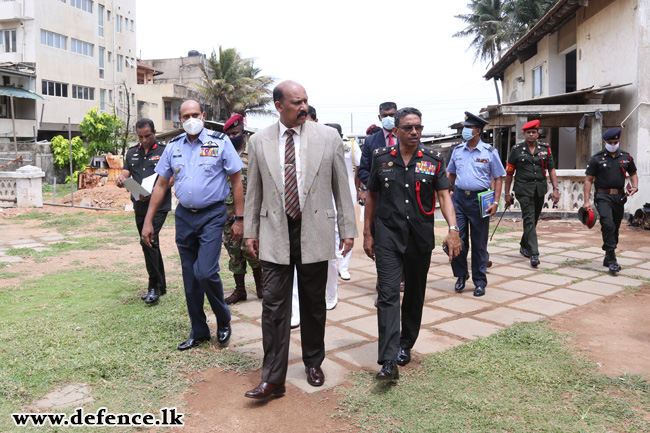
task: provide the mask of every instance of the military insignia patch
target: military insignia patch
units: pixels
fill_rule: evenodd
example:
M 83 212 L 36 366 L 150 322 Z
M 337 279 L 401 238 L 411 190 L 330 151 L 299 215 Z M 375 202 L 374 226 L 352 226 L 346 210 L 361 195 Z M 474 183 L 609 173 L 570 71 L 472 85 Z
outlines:
M 476 158 L 475 161 L 481 163 L 489 163 L 489 160 L 482 158 Z
M 201 149 L 200 156 L 218 157 L 218 148 L 214 147 L 206 148 L 207 147 L 202 147 Z
M 151 157 L 150 160 L 153 161 L 160 160 L 161 156 L 160 158 L 160 155 L 158 155 Z
M 427 161 L 422 161 L 416 163 L 415 173 L 421 174 L 434 175 L 435 173 L 435 168 L 431 162 Z

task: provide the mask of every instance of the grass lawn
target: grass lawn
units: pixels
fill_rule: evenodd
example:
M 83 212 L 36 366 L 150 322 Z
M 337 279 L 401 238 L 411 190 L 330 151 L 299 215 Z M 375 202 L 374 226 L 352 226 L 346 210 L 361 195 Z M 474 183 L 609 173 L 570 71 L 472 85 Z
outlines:
M 376 382 L 373 374 L 359 373 L 354 376 L 352 388 L 347 389 L 341 405 L 342 415 L 364 430 L 375 432 L 553 432 L 645 432 L 650 430 L 647 413 L 650 409 L 650 385 L 646 380 L 632 376 L 614 379 L 598 374 L 595 365 L 579 357 L 560 334 L 550 329 L 547 322 L 516 325 L 489 337 L 423 358 L 423 363 L 413 369 L 403 369 L 395 385 Z

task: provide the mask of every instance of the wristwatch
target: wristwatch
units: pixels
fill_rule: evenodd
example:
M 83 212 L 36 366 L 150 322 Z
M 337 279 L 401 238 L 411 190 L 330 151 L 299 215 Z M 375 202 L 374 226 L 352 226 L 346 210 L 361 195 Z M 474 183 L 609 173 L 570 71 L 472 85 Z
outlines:
M 239 220 L 243 220 L 244 218 L 244 216 L 234 216 L 234 220 L 236 221 Z
M 364 185 L 363 185 L 358 188 L 361 190 L 366 191 L 367 189 L 368 188 Z
M 455 226 L 449 226 L 449 231 L 454 231 L 459 232 L 459 227 L 454 225 Z
M 559 190 L 559 187 L 555 186 L 554 185 L 553 190 Z

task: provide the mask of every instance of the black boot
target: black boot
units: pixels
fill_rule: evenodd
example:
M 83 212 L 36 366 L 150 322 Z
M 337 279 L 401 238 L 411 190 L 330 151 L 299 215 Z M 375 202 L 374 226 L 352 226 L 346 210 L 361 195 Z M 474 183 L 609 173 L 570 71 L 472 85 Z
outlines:
M 611 274 L 615 274 L 621 271 L 621 267 L 617 262 L 616 256 L 614 251 L 608 251 L 606 256 L 606 260 L 608 260 L 608 265 L 609 271 Z
M 245 287 L 245 274 L 235 274 L 233 275 L 236 285 L 235 289 L 231 295 L 224 300 L 228 305 L 236 303 L 241 301 L 245 301 L 247 299 L 247 295 Z
M 260 299 L 264 298 L 263 297 L 263 275 L 262 268 L 260 265 L 260 267 L 252 269 L 253 274 L 256 288 L 257 296 Z
M 160 290 L 156 287 L 151 287 L 148 292 L 147 297 L 145 300 L 145 303 L 150 304 L 156 303 L 159 299 L 160 295 Z

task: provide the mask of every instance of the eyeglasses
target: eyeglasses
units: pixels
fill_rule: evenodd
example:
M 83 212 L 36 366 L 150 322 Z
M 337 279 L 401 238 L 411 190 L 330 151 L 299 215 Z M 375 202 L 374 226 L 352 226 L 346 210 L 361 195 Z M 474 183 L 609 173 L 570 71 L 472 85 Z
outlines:
M 406 132 L 409 132 L 413 130 L 411 129 L 415 129 L 417 132 L 421 132 L 423 130 L 424 126 L 422 125 L 409 125 L 405 126 L 398 126 L 397 128 L 401 129 Z

